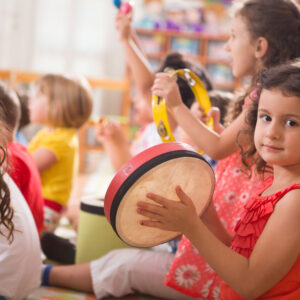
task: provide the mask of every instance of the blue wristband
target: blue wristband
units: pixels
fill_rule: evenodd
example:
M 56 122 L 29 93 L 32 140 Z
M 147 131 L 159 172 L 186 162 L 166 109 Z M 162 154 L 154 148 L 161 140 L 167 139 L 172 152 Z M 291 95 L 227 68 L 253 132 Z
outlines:
M 50 286 L 49 281 L 49 275 L 51 270 L 53 266 L 54 265 L 47 265 L 44 269 L 42 277 L 42 286 Z

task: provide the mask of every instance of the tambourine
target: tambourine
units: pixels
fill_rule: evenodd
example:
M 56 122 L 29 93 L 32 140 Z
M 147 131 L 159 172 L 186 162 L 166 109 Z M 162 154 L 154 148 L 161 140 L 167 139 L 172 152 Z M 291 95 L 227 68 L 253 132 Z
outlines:
M 139 247 L 151 247 L 166 242 L 178 236 L 181 232 L 172 232 L 140 225 L 139 221 L 145 218 L 137 213 L 137 201 L 153 202 L 145 196 L 149 192 L 157 193 L 171 199 L 178 199 L 175 190 L 176 186 L 180 185 L 187 195 L 195 201 L 194 204 L 199 215 L 203 212 L 208 205 L 211 199 L 214 187 L 215 180 L 213 171 L 208 162 L 190 146 L 182 143 L 174 142 L 169 143 L 163 143 L 147 149 L 135 156 L 130 160 L 118 171 L 108 187 L 105 197 L 104 206 L 105 215 L 116 233 L 124 242 L 132 246 Z
M 175 141 L 175 139 L 170 128 L 167 112 L 167 108 L 165 99 L 157 96 L 153 94 L 152 101 L 152 108 L 153 118 L 157 128 L 158 133 L 160 136 L 163 142 L 170 142 Z M 192 72 L 188 69 L 179 69 L 170 74 L 171 78 L 176 75 L 179 76 L 186 81 L 194 94 L 196 99 L 201 107 L 203 108 L 205 113 L 208 113 L 211 107 L 210 99 L 204 86 L 199 78 Z M 212 129 L 213 129 L 213 119 L 210 117 L 206 125 Z

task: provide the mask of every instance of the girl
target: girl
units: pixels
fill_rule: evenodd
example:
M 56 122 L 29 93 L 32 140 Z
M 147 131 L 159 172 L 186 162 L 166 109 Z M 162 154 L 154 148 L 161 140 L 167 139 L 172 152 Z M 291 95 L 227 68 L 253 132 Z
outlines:
M 31 292 L 39 286 L 40 282 L 39 270 L 41 269 L 41 265 L 40 244 L 38 235 L 32 215 L 26 202 L 20 191 L 9 176 L 0 168 L 0 262 L 0 276 L 1 280 L 0 289 L 0 298 L 16 300 L 25 298 Z M 6 144 L 3 138 L 8 136 L 8 131 L 4 129 L 6 125 L 1 123 L 1 144 Z M 5 159 L 7 151 L 1 146 L 1 168 Z M 1 120 L 3 120 L 4 111 L 1 106 L 0 111 Z
M 92 107 L 92 97 L 88 86 L 86 82 L 81 81 L 64 76 L 48 74 L 41 77 L 36 83 L 36 88 L 35 95 L 30 99 L 29 106 L 30 116 L 31 122 L 46 125 L 43 129 L 38 132 L 29 144 L 29 150 L 38 168 L 41 175 L 42 187 L 42 191 L 45 202 L 44 211 L 44 231 L 53 232 L 57 225 L 63 210 L 67 205 L 72 187 L 74 176 L 77 171 L 78 141 L 77 131 L 88 119 L 91 113 Z
M 299 152 L 300 124 L 300 61 L 293 63 L 273 68 L 263 74 L 260 83 L 259 92 L 260 96 L 259 103 L 255 102 L 248 110 L 248 139 L 240 143 L 243 154 L 243 162 L 255 161 L 257 170 L 265 176 L 269 170 L 271 174 L 257 191 L 255 196 L 245 205 L 245 210 L 237 224 L 230 248 L 220 241 L 205 225 L 197 215 L 193 203 L 179 186 L 175 189 L 180 202 L 172 200 L 153 194 L 146 195 L 159 205 L 143 202 L 138 202 L 138 212 L 149 219 L 140 221 L 142 225 L 166 230 L 182 232 L 193 244 L 210 265 L 224 280 L 221 291 L 221 299 L 244 299 L 243 297 L 253 299 L 300 299 L 300 236 L 298 231 L 300 227 L 300 156 Z
M 262 71 L 271 67 L 281 62 L 300 57 L 300 14 L 299 9 L 293 1 L 279 0 L 248 0 L 234 4 L 233 13 L 234 13 L 231 36 L 226 45 L 226 50 L 230 53 L 233 75 L 239 78 L 252 75 L 252 84 L 242 97 L 238 98 L 232 112 L 233 121 L 222 133 L 218 134 L 209 130 L 205 125 L 195 118 L 182 104 L 176 85 L 168 75 L 162 73 L 157 75 L 152 91 L 153 93 L 165 98 L 168 104 L 172 108 L 178 123 L 196 144 L 201 149 L 208 155 L 216 160 L 220 160 L 215 170 L 217 182 L 213 200 L 218 214 L 224 226 L 229 232 L 233 232 L 240 211 L 253 192 L 260 179 L 255 176 L 249 177 L 241 171 L 243 167 L 236 142 L 238 132 L 245 127 L 245 116 L 247 112 L 247 103 L 256 96 L 256 87 L 257 79 Z M 216 298 L 219 292 L 220 279 L 211 272 L 203 271 L 211 269 L 202 257 L 195 253 L 189 240 L 183 237 L 179 246 L 178 254 L 175 258 L 165 283 L 170 286 L 182 292 L 195 297 Z M 202 276 L 192 285 L 188 286 L 179 281 L 177 275 L 188 261 L 197 261 L 197 266 L 201 271 Z M 223 227 L 215 226 L 216 234 L 223 236 Z M 229 238 L 224 242 L 229 243 Z
M 75 287 L 84 283 L 88 285 L 89 291 L 93 290 L 98 298 L 110 295 L 121 296 L 133 291 L 150 294 L 158 297 L 172 299 L 185 299 L 189 296 L 203 299 L 218 299 L 221 280 L 206 262 L 198 253 L 188 239 L 183 235 L 176 256 L 169 253 L 163 254 L 143 251 L 143 262 L 137 262 L 141 250 L 118 250 L 90 263 L 73 267 L 54 267 L 49 276 L 50 283 L 64 286 Z M 154 93 L 166 98 L 171 107 L 171 99 L 175 105 L 174 110 L 177 121 L 198 145 L 202 149 L 210 156 L 216 159 L 228 157 L 219 161 L 215 171 L 217 182 L 213 200 L 216 207 L 210 206 L 210 217 L 203 215 L 203 221 L 212 224 L 211 230 L 226 244 L 230 244 L 231 238 L 222 225 L 231 233 L 235 226 L 239 212 L 253 192 L 258 180 L 253 175 L 250 181 L 248 175 L 241 172 L 242 165 L 240 155 L 235 141 L 239 130 L 245 127 L 244 119 L 248 108 L 246 104 L 243 111 L 238 110 L 239 116 L 220 134 L 211 131 L 193 117 L 191 113 L 183 107 L 176 85 L 167 74 L 158 74 L 154 87 Z M 253 80 L 251 90 L 256 87 L 256 79 L 263 70 L 277 64 L 300 56 L 300 14 L 299 9 L 293 1 L 287 0 L 248 0 L 240 3 L 234 14 L 232 28 L 232 33 L 226 47 L 231 56 L 233 72 L 237 78 L 252 74 Z M 201 274 L 190 281 L 181 281 L 180 279 L 191 274 L 185 266 L 194 263 Z M 127 261 L 118 268 L 109 271 L 106 267 L 110 263 L 114 265 L 118 258 L 122 257 L 122 252 Z M 122 286 L 114 286 L 116 276 L 135 279 Z M 111 279 L 110 283 L 112 287 L 109 291 L 104 286 L 107 278 Z M 69 273 L 78 278 L 77 282 L 67 280 Z M 245 91 L 244 97 L 238 98 L 242 104 L 248 93 Z M 251 101 L 248 96 L 246 102 Z M 216 209 L 220 217 L 217 218 Z M 156 278 L 150 282 L 149 278 Z M 163 284 L 164 278 L 167 286 Z M 176 294 L 174 289 L 180 292 Z

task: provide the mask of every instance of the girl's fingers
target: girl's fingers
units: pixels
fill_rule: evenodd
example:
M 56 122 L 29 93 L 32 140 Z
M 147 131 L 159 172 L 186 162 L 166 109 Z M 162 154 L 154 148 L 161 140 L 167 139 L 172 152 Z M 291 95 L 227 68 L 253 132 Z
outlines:
M 163 209 L 165 209 L 161 206 L 160 206 L 153 204 L 145 202 L 137 202 L 137 206 L 139 210 L 146 211 L 153 213 L 157 215 L 162 215 Z
M 156 213 L 150 212 L 150 211 L 139 208 L 137 209 L 137 213 L 144 216 L 149 218 L 149 219 L 157 221 L 161 221 L 161 219 L 162 217 Z
M 176 188 L 176 193 L 182 203 L 186 205 L 190 205 L 191 203 L 193 204 L 192 200 L 189 198 L 181 188 L 182 187 L 178 186 Z
M 140 223 L 140 225 L 148 227 L 151 227 L 161 229 L 165 229 L 162 223 L 158 221 L 148 220 L 142 220 L 138 223 Z
M 171 201 L 159 195 L 151 193 L 147 193 L 147 198 L 148 198 L 159 204 L 164 207 L 167 207 L 167 204 Z

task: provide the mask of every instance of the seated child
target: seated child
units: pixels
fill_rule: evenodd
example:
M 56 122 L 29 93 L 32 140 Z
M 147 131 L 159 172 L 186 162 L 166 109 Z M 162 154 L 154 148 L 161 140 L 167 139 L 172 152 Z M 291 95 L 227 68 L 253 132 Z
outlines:
M 20 118 L 20 102 L 15 92 L 1 84 L 0 87 L 0 105 L 4 113 L 0 116 L 1 120 L 6 126 L 8 130 L 8 143 L 7 147 L 9 158 L 10 167 L 7 171 L 22 193 L 33 215 L 37 229 L 40 235 L 43 225 L 43 213 L 44 201 L 42 195 L 41 182 L 39 173 L 34 161 L 24 145 L 15 141 L 16 133 Z
M 42 192 L 45 203 L 44 210 L 44 231 L 49 232 L 53 232 L 56 228 L 63 211 L 68 202 L 71 191 L 74 178 L 78 170 L 78 151 L 79 145 L 77 131 L 89 118 L 92 110 L 92 96 L 87 82 L 61 75 L 47 74 L 38 79 L 36 83 L 35 95 L 30 99 L 29 106 L 30 118 L 31 122 L 45 125 L 45 127 L 39 131 L 29 143 L 29 150 L 37 166 L 40 173 L 42 184 Z

